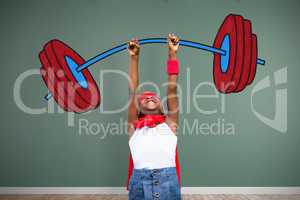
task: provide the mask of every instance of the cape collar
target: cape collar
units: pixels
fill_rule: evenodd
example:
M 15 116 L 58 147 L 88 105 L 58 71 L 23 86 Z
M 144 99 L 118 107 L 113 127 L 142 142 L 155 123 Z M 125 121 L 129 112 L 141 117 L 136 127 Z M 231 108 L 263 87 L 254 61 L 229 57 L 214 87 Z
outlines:
M 164 115 L 143 115 L 143 116 L 138 118 L 134 123 L 134 127 L 137 129 L 138 128 L 143 128 L 145 126 L 152 128 L 164 122 L 165 122 L 165 120 L 166 116 Z

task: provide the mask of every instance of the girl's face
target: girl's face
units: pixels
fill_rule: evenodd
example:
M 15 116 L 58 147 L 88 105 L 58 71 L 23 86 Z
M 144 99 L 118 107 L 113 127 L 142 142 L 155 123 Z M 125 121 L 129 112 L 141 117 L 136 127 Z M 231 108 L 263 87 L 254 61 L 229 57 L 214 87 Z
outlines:
M 161 107 L 161 103 L 160 99 L 155 93 L 149 92 L 145 92 L 139 96 L 139 106 L 141 111 L 146 114 L 155 114 L 159 113 Z

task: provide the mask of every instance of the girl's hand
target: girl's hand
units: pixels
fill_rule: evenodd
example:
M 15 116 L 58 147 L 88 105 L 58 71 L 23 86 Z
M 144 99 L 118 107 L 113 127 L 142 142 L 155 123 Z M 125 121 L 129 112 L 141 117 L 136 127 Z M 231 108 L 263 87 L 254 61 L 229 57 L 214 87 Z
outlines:
M 172 53 L 176 53 L 179 47 L 179 38 L 173 34 L 169 34 L 168 37 L 168 44 L 169 52 Z
M 138 56 L 139 54 L 140 46 L 138 42 L 138 39 L 135 38 L 133 39 L 132 40 L 128 42 L 128 51 L 131 57 L 132 56 Z

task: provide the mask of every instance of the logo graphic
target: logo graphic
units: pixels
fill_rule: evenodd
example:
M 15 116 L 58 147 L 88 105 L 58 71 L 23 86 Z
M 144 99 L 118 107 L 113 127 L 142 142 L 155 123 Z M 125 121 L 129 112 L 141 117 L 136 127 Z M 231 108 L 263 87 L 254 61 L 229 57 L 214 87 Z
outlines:
M 285 133 L 287 132 L 287 88 L 283 89 L 276 89 L 275 94 L 275 115 L 273 119 L 271 119 L 263 115 L 256 111 L 253 105 L 253 98 L 254 94 L 264 89 L 268 89 L 271 85 L 270 76 L 268 76 L 258 82 L 254 87 L 251 93 L 251 109 L 257 118 L 265 124 L 280 132 Z M 283 84 L 287 83 L 287 67 L 286 67 L 274 72 L 274 77 L 275 87 L 279 86 Z

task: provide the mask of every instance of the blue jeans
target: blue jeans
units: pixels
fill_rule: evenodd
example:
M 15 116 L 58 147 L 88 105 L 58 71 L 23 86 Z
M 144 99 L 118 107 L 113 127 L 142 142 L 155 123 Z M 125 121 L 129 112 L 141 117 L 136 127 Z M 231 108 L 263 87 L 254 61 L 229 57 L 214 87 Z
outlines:
M 147 169 L 134 169 L 129 183 L 129 200 L 153 200 L 157 199 L 164 200 L 181 200 L 180 188 L 178 183 L 178 179 L 175 166 L 169 168 L 155 169 L 151 170 Z

